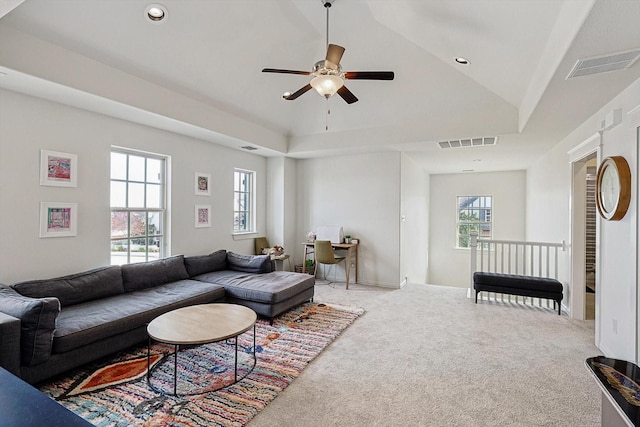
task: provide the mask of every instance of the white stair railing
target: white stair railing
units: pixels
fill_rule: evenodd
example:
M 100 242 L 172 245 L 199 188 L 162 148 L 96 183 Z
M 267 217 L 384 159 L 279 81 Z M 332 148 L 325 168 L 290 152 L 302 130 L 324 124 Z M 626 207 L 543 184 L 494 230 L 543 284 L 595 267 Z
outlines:
M 559 280 L 559 263 L 560 253 L 566 251 L 566 245 L 564 241 L 559 243 L 484 239 L 479 239 L 477 233 L 472 232 L 470 244 L 471 252 L 471 272 L 469 297 L 476 295 L 473 286 L 473 273 L 477 271 L 551 278 Z M 498 295 L 494 294 L 494 298 L 497 300 Z M 500 294 L 503 301 L 505 296 Z M 517 302 L 519 297 L 515 296 Z M 491 292 L 487 296 L 490 298 Z M 522 297 L 525 302 L 526 297 Z M 511 301 L 511 295 L 508 300 Z

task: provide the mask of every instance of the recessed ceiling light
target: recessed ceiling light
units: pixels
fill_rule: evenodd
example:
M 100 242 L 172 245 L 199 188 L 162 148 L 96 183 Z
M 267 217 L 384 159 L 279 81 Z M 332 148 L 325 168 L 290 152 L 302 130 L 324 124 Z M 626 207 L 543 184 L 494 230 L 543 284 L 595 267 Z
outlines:
M 151 4 L 145 8 L 145 14 L 146 18 L 152 22 L 157 23 L 164 21 L 167 17 L 167 9 L 163 6 L 159 4 Z
M 455 60 L 458 64 L 465 65 L 469 65 L 470 63 L 471 62 L 467 59 L 463 57 L 456 57 Z

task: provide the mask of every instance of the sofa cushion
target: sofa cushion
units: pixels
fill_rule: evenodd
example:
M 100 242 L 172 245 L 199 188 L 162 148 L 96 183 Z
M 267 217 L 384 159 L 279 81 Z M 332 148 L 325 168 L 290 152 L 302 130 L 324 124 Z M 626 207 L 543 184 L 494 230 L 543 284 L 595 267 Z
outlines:
M 12 285 L 12 288 L 22 295 L 34 298 L 57 297 L 62 306 L 68 306 L 91 300 L 99 299 L 124 293 L 122 274 L 120 266 L 109 266 L 58 278 L 23 282 Z
M 184 257 L 184 263 L 190 277 L 214 271 L 222 270 L 227 268 L 227 254 L 226 250 L 222 249 L 207 255 L 194 256 Z
M 142 263 L 128 264 L 121 266 L 124 288 L 125 292 L 131 292 L 156 286 L 180 280 L 187 279 L 189 276 L 185 267 L 183 254 L 171 257 Z
M 248 273 L 269 273 L 274 270 L 272 268 L 272 263 L 269 255 L 244 255 L 238 254 L 228 251 L 227 254 L 227 265 L 230 270 L 238 271 Z
M 56 325 L 56 319 L 60 311 L 60 303 L 58 299 L 53 297 L 41 298 L 24 297 L 8 286 L 0 285 L 0 311 L 21 320 L 21 335 L 20 339 L 21 357 L 21 364 L 29 366 L 46 361 L 51 353 L 53 335 Z
M 220 285 L 196 281 L 187 279 L 99 300 L 84 303 L 64 308 L 59 315 L 57 328 L 54 333 L 53 352 L 60 353 L 72 350 L 112 336 L 144 326 L 159 315 L 177 308 L 197 304 L 209 303 L 222 300 L 224 296 L 224 288 Z
M 194 277 L 197 280 L 220 284 L 224 287 L 226 296 L 246 300 L 270 304 L 275 304 L 288 299 L 303 292 L 308 289 L 314 287 L 315 281 L 315 277 L 307 274 L 278 271 L 262 274 L 252 274 L 235 271 L 227 270 L 209 273 Z

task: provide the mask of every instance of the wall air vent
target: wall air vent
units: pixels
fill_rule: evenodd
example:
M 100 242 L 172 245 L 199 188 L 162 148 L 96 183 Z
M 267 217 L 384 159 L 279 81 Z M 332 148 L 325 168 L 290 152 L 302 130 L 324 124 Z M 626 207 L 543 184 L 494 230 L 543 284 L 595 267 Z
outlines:
M 481 137 L 477 138 L 471 138 L 455 140 L 443 141 L 438 142 L 439 146 L 444 149 L 451 148 L 459 148 L 476 147 L 492 145 L 496 145 L 497 141 L 497 137 Z
M 630 67 L 640 56 L 640 49 L 635 49 L 633 50 L 627 51 L 595 57 L 579 59 L 567 77 L 567 79 L 571 78 L 621 70 Z
M 258 148 L 251 146 L 243 146 L 241 147 L 240 148 L 250 151 L 254 151 L 259 149 Z

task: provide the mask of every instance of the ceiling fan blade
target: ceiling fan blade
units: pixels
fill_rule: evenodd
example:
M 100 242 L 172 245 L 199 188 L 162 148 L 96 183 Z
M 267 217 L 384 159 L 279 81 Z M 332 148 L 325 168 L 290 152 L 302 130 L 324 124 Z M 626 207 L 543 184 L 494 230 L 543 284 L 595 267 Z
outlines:
M 325 60 L 336 66 L 340 64 L 341 58 L 346 48 L 338 45 L 330 44 L 329 43 L 326 56 Z M 334 68 L 333 66 L 329 68 Z
M 390 71 L 349 71 L 345 73 L 345 79 L 354 79 L 377 80 L 394 80 L 394 72 Z
M 309 84 L 308 84 L 297 91 L 287 96 L 283 96 L 284 99 L 289 100 L 294 100 L 311 89 L 313 87 Z
M 343 85 L 337 92 L 347 103 L 347 104 L 351 104 L 358 101 L 358 99 L 347 87 Z
M 307 71 L 303 71 L 291 70 L 282 69 L 264 68 L 261 72 L 276 73 L 296 74 L 303 75 L 310 75 L 311 73 Z

